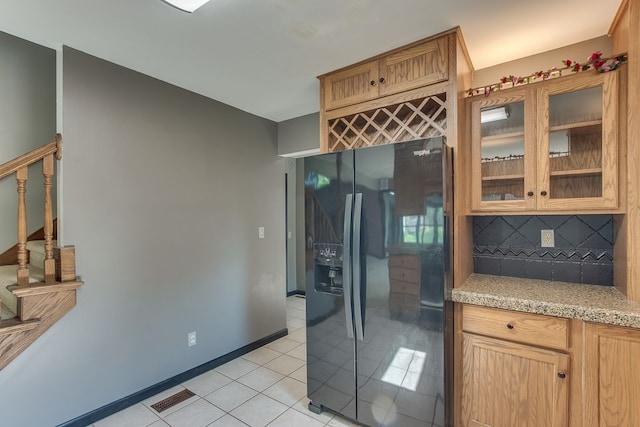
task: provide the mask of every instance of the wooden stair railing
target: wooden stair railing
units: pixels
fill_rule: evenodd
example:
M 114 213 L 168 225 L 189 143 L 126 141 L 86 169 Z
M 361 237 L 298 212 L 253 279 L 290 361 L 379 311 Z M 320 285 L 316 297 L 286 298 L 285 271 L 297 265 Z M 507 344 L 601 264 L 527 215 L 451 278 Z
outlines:
M 55 261 L 53 257 L 53 217 L 51 193 L 54 154 L 59 161 L 61 157 L 61 135 L 57 134 L 54 140 L 47 144 L 0 166 L 0 180 L 14 173 L 16 174 L 18 198 L 18 217 L 17 234 L 18 258 L 17 285 L 24 286 L 29 284 L 28 255 L 26 247 L 27 241 L 26 185 L 28 178 L 28 167 L 32 164 L 42 160 L 43 169 L 45 197 L 44 204 L 44 224 L 45 258 L 44 267 L 45 283 L 50 284 L 55 281 Z
M 18 265 L 17 257 L 18 246 L 17 244 L 0 254 L 0 266 L 11 265 Z M 44 241 L 44 227 L 41 227 L 27 237 L 27 249 L 29 241 Z M 53 223 L 53 241 L 57 241 L 57 220 L 58 219 L 54 218 Z M 55 252 L 54 257 L 55 259 Z
M 76 289 L 84 284 L 75 278 L 75 253 L 73 247 L 67 247 L 54 251 L 53 243 L 54 229 L 53 209 L 51 192 L 54 169 L 54 158 L 61 160 L 61 135 L 57 134 L 53 141 L 13 160 L 0 165 L 0 180 L 14 174 L 16 178 L 18 198 L 17 251 L 17 265 L 16 284 L 7 287 L 18 299 L 18 308 L 17 319 L 0 320 L 0 370 L 4 367 L 71 309 L 76 304 Z M 45 254 L 44 265 L 44 280 L 38 283 L 30 283 L 30 274 L 28 264 L 26 186 L 28 178 L 28 167 L 41 160 L 44 180 L 44 225 L 43 229 Z

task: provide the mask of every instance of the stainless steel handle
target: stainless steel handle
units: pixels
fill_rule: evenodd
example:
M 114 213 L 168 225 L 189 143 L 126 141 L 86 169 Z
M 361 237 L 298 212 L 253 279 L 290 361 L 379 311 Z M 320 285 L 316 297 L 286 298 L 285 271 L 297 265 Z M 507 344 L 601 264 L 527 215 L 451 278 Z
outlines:
M 344 221 L 343 246 L 343 293 L 345 309 L 347 336 L 353 339 L 353 319 L 352 306 L 351 283 L 352 278 L 351 265 L 351 243 L 352 239 L 351 235 L 352 227 L 352 215 L 353 195 L 348 193 L 345 200 Z
M 355 322 L 356 336 L 358 340 L 363 341 L 364 337 L 363 311 L 362 308 L 364 302 L 361 299 L 361 285 L 362 285 L 360 256 L 361 244 L 361 234 L 362 212 L 363 197 L 362 193 L 355 193 L 354 213 L 353 236 L 353 275 L 354 313 Z

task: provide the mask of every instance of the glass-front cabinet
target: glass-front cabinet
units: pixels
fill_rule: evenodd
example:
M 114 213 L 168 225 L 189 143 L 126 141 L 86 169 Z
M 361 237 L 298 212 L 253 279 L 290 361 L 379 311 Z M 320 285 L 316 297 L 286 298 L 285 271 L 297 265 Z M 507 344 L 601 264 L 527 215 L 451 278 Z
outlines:
M 616 72 L 595 74 L 585 73 L 492 93 L 488 96 L 471 99 L 472 178 L 471 189 L 471 210 L 475 212 L 560 211 L 615 211 L 618 207 L 618 92 Z

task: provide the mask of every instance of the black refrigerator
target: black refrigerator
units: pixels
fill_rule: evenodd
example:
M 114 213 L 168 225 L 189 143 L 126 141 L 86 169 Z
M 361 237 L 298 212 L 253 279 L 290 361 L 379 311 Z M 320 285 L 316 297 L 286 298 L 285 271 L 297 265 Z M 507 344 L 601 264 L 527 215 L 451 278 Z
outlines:
M 431 138 L 320 155 L 305 159 L 305 236 L 306 240 L 307 378 L 309 409 L 315 412 L 332 411 L 366 426 L 451 426 L 451 404 L 452 364 L 446 359 L 451 353 L 452 306 L 449 298 L 451 275 L 449 265 L 451 242 L 450 227 L 452 167 L 450 150 L 442 137 Z

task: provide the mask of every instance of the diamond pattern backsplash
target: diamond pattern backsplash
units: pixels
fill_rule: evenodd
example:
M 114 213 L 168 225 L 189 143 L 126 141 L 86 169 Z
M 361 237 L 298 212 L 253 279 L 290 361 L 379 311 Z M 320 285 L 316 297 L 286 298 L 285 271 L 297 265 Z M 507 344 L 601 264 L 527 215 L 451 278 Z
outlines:
M 552 216 L 491 216 L 473 217 L 474 249 L 474 272 L 488 274 L 601 285 L 613 285 L 613 219 L 612 215 L 556 215 Z M 554 230 L 555 247 L 551 248 L 541 247 L 541 230 Z

